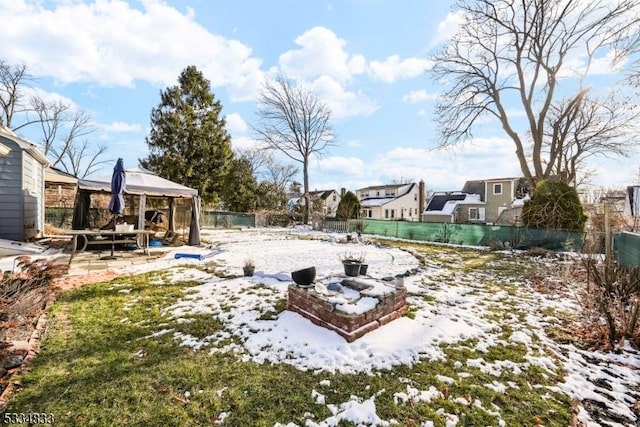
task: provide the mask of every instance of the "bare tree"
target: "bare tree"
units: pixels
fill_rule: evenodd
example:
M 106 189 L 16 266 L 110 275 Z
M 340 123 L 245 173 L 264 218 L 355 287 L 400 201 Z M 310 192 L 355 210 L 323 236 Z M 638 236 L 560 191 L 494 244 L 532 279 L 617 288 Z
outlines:
M 633 74 L 632 58 L 640 51 L 640 2 L 636 0 L 459 0 L 457 4 L 463 16 L 463 22 L 449 44 L 433 56 L 432 75 L 446 90 L 435 108 L 441 134 L 441 146 L 451 146 L 472 137 L 472 130 L 489 117 L 497 119 L 506 135 L 512 140 L 523 175 L 533 183 L 555 176 L 568 183 L 576 183 L 579 179 L 578 172 L 587 157 L 597 155 L 627 155 L 632 146 L 631 136 L 640 116 L 634 98 L 613 91 L 601 98 L 586 84 L 596 61 L 620 72 L 621 76 Z
M 302 164 L 303 178 L 303 187 L 305 204 L 303 222 L 308 224 L 311 201 L 309 195 L 309 180 L 308 169 L 311 156 L 320 156 L 336 141 L 332 128 L 329 123 L 331 116 L 331 111 L 311 90 L 302 85 L 295 86 L 281 75 L 274 82 L 268 81 L 263 85 L 257 100 L 259 107 L 257 114 L 259 119 L 258 124 L 251 126 L 260 139 L 265 142 L 267 149 L 280 151 L 293 160 Z
M 294 177 L 298 174 L 299 170 L 295 165 L 282 163 L 277 160 L 272 154 L 267 154 L 265 158 L 265 162 L 263 166 L 263 175 L 266 181 L 272 184 L 280 191 L 286 192 L 287 187 L 292 181 Z
M 85 138 L 95 130 L 91 118 L 85 111 L 72 108 L 72 106 L 59 100 L 48 102 L 38 96 L 34 95 L 25 100 L 25 89 L 32 80 L 25 65 L 11 65 L 0 59 L 0 122 L 14 131 L 18 131 L 28 127 L 39 126 L 41 135 L 40 146 L 53 165 L 81 178 L 85 177 L 95 171 L 98 166 L 109 160 L 102 160 L 107 150 L 106 145 L 102 144 L 93 145 Z
M 21 89 L 30 78 L 27 72 L 27 68 L 25 64 L 16 65 L 12 65 L 1 59 L 0 60 L 0 105 L 1 109 L 0 114 L 0 126 L 4 125 L 12 129 L 12 121 L 17 108 L 22 105 L 22 98 L 23 94 Z

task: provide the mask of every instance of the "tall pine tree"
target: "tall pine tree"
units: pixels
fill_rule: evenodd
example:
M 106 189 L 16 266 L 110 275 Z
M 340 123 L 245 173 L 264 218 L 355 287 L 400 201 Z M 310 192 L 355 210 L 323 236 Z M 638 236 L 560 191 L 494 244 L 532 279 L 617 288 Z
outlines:
M 145 140 L 150 152 L 148 158 L 139 160 L 141 165 L 163 177 L 197 190 L 205 203 L 217 203 L 222 192 L 226 176 L 230 168 L 233 156 L 230 137 L 225 128 L 225 119 L 220 115 L 222 106 L 210 90 L 210 83 L 195 66 L 189 66 L 180 74 L 177 85 L 160 92 L 162 102 L 151 111 L 151 132 Z

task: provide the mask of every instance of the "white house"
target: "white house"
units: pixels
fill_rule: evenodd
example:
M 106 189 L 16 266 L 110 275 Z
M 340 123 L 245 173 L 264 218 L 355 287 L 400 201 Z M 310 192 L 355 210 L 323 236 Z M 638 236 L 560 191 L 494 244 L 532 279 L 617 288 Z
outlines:
M 322 208 L 322 212 L 323 216 L 328 216 L 332 217 L 336 215 L 337 208 L 339 203 L 340 203 L 341 197 L 336 190 L 317 190 L 308 192 L 312 201 L 312 206 L 314 205 L 313 200 L 319 200 L 321 204 Z
M 362 217 L 366 219 L 419 221 L 425 200 L 424 181 L 420 181 L 420 183 L 414 183 L 383 185 L 367 187 L 356 190 L 356 195 L 360 201 L 363 213 Z

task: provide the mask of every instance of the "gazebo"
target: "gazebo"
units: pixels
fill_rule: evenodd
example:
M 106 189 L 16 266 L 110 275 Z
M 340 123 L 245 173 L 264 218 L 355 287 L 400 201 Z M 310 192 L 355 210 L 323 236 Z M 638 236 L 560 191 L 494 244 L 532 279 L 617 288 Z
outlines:
M 137 224 L 141 227 L 145 224 L 146 197 L 164 198 L 168 199 L 168 230 L 175 232 L 175 199 L 191 199 L 191 211 L 190 228 L 188 241 L 189 245 L 200 245 L 199 229 L 200 219 L 200 198 L 197 190 L 160 177 L 149 171 L 142 168 L 126 169 L 126 183 L 125 196 L 138 196 Z M 97 180 L 79 179 L 73 218 L 73 230 L 87 229 L 89 225 L 89 211 L 92 194 L 103 194 L 107 195 L 111 193 L 111 178 Z

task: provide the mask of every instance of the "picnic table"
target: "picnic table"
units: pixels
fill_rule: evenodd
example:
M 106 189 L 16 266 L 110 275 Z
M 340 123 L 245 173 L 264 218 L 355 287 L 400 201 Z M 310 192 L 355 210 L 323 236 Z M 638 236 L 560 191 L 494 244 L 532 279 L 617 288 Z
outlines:
M 112 252 L 115 244 L 134 244 L 143 249 L 145 254 L 149 255 L 149 236 L 155 232 L 147 230 L 113 230 L 91 229 L 83 230 L 70 230 L 66 232 L 72 236 L 72 252 L 69 262 L 70 263 L 77 251 L 81 252 L 85 250 L 90 246 L 107 245 L 112 245 Z

